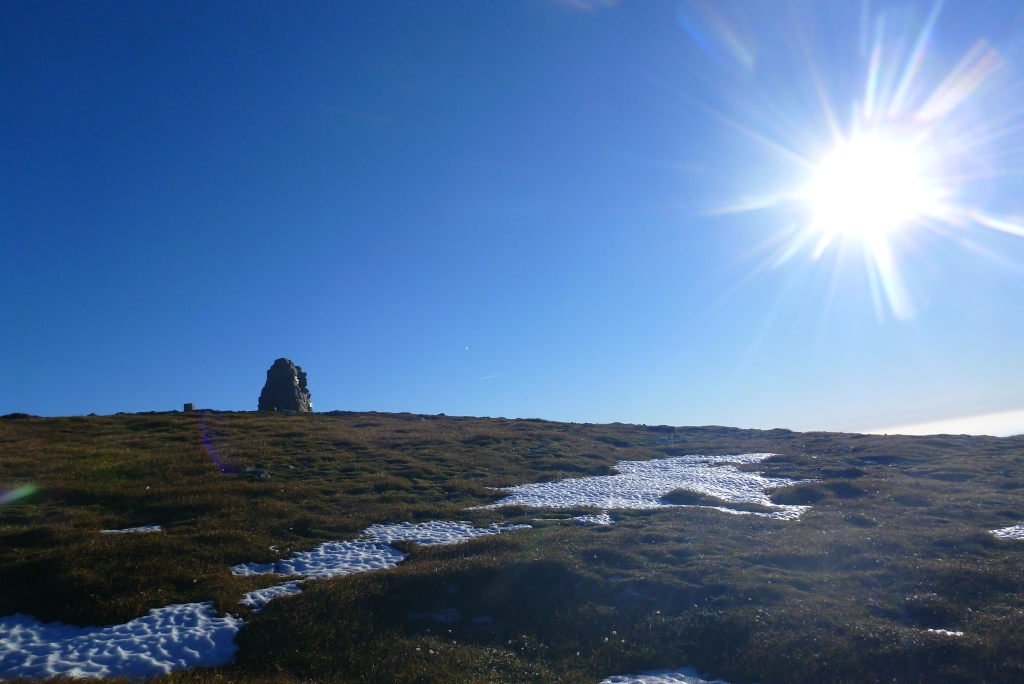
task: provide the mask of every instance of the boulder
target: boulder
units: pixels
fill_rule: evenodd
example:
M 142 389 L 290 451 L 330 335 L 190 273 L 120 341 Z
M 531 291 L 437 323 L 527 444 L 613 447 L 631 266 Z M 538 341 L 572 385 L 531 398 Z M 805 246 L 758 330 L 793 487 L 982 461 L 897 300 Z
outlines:
M 285 358 L 278 358 L 267 372 L 267 380 L 259 398 L 258 410 L 263 411 L 277 410 L 281 411 L 312 412 L 311 396 L 307 386 L 307 374 L 289 360 Z

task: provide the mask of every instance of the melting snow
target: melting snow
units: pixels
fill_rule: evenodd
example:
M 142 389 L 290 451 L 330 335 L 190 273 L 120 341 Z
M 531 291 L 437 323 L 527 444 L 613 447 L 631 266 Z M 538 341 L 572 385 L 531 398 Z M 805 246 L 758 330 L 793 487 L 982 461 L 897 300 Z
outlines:
M 1024 524 L 1003 528 L 990 531 L 996 537 L 1009 539 L 1024 540 Z
M 158 532 L 163 531 L 160 525 L 156 524 L 151 524 L 143 526 L 113 530 L 101 530 L 101 534 L 143 533 Z
M 586 515 L 574 516 L 573 519 L 574 520 L 581 524 L 586 524 L 609 525 L 613 524 L 613 521 L 608 513 L 602 513 L 597 515 Z
M 767 512 L 757 511 L 749 511 L 733 509 L 721 506 L 692 506 L 699 508 L 707 508 L 734 515 L 751 515 L 781 520 L 797 520 L 809 506 L 772 506 L 781 510 Z
M 86 629 L 56 623 L 44 624 L 20 613 L 0 619 L 0 677 L 148 677 L 197 666 L 215 666 L 230 662 L 238 648 L 232 641 L 245 621 L 231 616 L 216 618 L 211 602 L 173 605 L 153 610 L 146 616 L 121 625 Z M 673 505 L 660 498 L 674 489 L 685 489 L 710 495 L 727 502 L 756 503 L 776 510 L 756 513 L 713 507 L 734 514 L 750 514 L 789 519 L 796 519 L 808 506 L 776 506 L 766 496 L 769 489 L 794 483 L 790 480 L 739 471 L 734 464 L 757 463 L 771 454 L 747 454 L 730 456 L 688 456 L 642 462 L 619 462 L 617 475 L 583 478 L 506 488 L 510 495 L 484 508 L 518 505 L 549 508 L 649 509 Z M 326 543 L 271 564 L 244 563 L 231 569 L 235 575 L 248 576 L 272 573 L 302 577 L 246 594 L 241 603 L 257 611 L 274 598 L 301 592 L 301 582 L 393 567 L 408 556 L 389 545 L 400 540 L 429 545 L 451 544 L 531 526 L 494 524 L 480 529 L 466 522 L 435 521 L 416 524 L 406 523 L 370 526 L 357 540 Z M 691 669 L 613 676 L 600 684 L 726 684 L 720 680 L 708 682 Z M 1024 539 L 1024 525 L 992 531 L 996 536 Z M 574 516 L 580 523 L 611 524 L 609 514 Z M 106 534 L 162 531 L 158 524 L 119 530 L 101 530 Z
M 244 621 L 232 616 L 216 617 L 211 602 L 173 605 L 151 610 L 148 615 L 121 625 L 81 628 L 60 623 L 45 624 L 22 613 L 0 618 L 0 678 L 25 677 L 39 678 L 54 677 L 150 677 L 197 666 L 215 666 L 229 663 L 238 649 L 233 640 Z M 497 525 L 479 529 L 466 522 L 438 522 L 375 525 L 365 530 L 362 538 L 353 541 L 322 544 L 308 552 L 296 553 L 289 559 L 267 564 L 246 563 L 232 568 L 234 574 L 244 576 L 272 573 L 301 576 L 306 579 L 331 577 L 393 566 L 408 556 L 388 545 L 392 542 L 405 539 L 425 545 L 451 544 L 515 529 L 530 527 L 526 525 Z M 301 580 L 293 580 L 246 594 L 241 603 L 257 611 L 274 598 L 301 592 Z M 156 525 L 139 528 L 103 531 L 112 533 L 161 531 Z
M 418 524 L 406 523 L 374 525 L 364 530 L 361 538 L 349 541 L 324 543 L 307 552 L 294 553 L 291 558 L 267 564 L 246 563 L 231 568 L 234 575 L 245 576 L 271 573 L 298 576 L 308 579 L 322 579 L 373 570 L 392 568 L 408 556 L 389 545 L 396 541 L 412 541 L 427 546 L 459 543 L 477 537 L 497 534 L 501 532 L 530 527 L 529 525 L 505 525 L 493 524 L 485 528 L 477 528 L 466 522 L 432 521 Z M 300 581 L 295 580 L 267 588 L 246 593 L 241 603 L 259 612 L 271 599 L 301 592 Z
M 253 563 L 245 563 L 232 567 L 233 574 L 237 576 L 254 576 L 264 574 L 275 573 L 276 563 L 261 564 Z
M 373 570 L 392 568 L 407 555 L 382 542 L 360 540 L 324 543 L 307 552 L 297 552 L 289 559 L 278 561 L 274 573 L 286 575 L 298 575 L 314 579 L 320 579 Z
M 424 523 L 414 524 L 405 522 L 371 526 L 364 531 L 362 535 L 378 542 L 387 543 L 400 540 L 411 541 L 424 545 L 433 545 L 459 543 L 478 537 L 493 535 L 505 531 L 530 528 L 530 525 L 503 525 L 495 523 L 485 528 L 477 528 L 466 522 L 431 521 Z
M 228 614 L 221 618 L 216 617 L 211 602 L 173 605 L 151 610 L 148 615 L 120 625 L 81 628 L 60 623 L 45 623 L 21 614 L 0 618 L 0 678 L 31 677 L 79 677 L 92 678 L 115 677 L 148 677 L 167 674 L 171 671 L 199 666 L 215 666 L 229 663 L 238 649 L 232 640 L 245 622 Z
M 711 681 L 703 678 L 692 668 L 684 668 L 670 671 L 665 670 L 642 672 L 638 675 L 616 675 L 603 680 L 598 684 L 728 684 L 720 679 Z
M 300 581 L 290 581 L 262 589 L 253 591 L 246 593 L 240 603 L 256 612 L 260 612 L 267 603 L 275 598 L 290 595 L 301 593 Z
M 559 508 L 594 507 L 604 509 L 649 509 L 674 505 L 660 498 L 676 489 L 684 489 L 716 497 L 726 502 L 758 504 L 775 510 L 768 512 L 737 511 L 722 507 L 710 507 L 730 513 L 755 515 L 786 520 L 796 519 L 809 507 L 777 505 L 771 502 L 766 492 L 770 489 L 793 484 L 798 481 L 781 478 L 766 477 L 757 473 L 739 471 L 734 465 L 757 463 L 772 455 L 765 453 L 723 456 L 687 456 L 647 461 L 621 461 L 616 467 L 620 474 L 570 479 L 502 488 L 510 495 L 492 504 L 478 508 L 495 508 L 515 505 L 542 508 Z

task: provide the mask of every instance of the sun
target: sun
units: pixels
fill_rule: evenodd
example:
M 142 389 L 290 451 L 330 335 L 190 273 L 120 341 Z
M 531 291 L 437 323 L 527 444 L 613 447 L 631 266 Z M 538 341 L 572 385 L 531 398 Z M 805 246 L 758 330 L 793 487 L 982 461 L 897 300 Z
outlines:
M 858 136 L 840 143 L 830 156 L 818 167 L 807 194 L 813 208 L 815 225 L 829 234 L 868 237 L 877 236 L 910 223 L 916 218 L 933 213 L 938 194 L 925 181 L 922 160 L 913 145 L 876 136 Z
M 848 259 L 862 254 L 868 288 L 879 322 L 884 322 L 888 310 L 896 319 L 912 319 L 916 311 L 901 272 L 934 237 L 953 238 L 963 246 L 1002 260 L 1000 253 L 981 248 L 963 233 L 980 228 L 1024 238 L 1024 221 L 1020 212 L 998 213 L 983 204 L 1004 193 L 1003 183 L 1020 169 L 1020 95 L 1016 79 L 990 85 L 985 83 L 1009 64 L 999 51 L 980 38 L 945 75 L 937 70 L 942 61 L 932 56 L 935 23 L 943 3 L 938 1 L 916 35 L 887 29 L 884 13 L 872 20 L 862 15 L 860 55 L 865 69 L 863 95 L 851 102 L 850 118 L 845 126 L 828 94 L 833 87 L 849 93 L 843 81 L 834 84 L 818 69 L 809 46 L 804 43 L 809 78 L 821 107 L 822 120 L 804 134 L 791 129 L 786 106 L 767 107 L 784 115 L 764 131 L 686 98 L 734 130 L 799 168 L 801 183 L 772 191 L 748 193 L 729 204 L 704 212 L 710 215 L 783 208 L 790 213 L 761 263 L 737 285 L 737 289 L 763 271 L 778 268 L 805 253 L 814 264 L 833 248 L 822 266 L 833 270 L 827 301 L 832 303 Z M 788 139 L 772 139 L 771 130 L 789 130 Z M 986 98 L 968 108 L 963 105 L 975 98 Z

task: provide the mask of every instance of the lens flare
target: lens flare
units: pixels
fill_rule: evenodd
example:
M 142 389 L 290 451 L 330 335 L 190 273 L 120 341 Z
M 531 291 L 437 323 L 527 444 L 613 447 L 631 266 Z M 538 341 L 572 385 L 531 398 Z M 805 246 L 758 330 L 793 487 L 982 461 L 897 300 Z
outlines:
M 767 268 L 777 268 L 808 252 L 814 263 L 835 243 L 840 243 L 833 263 L 835 283 L 846 254 L 863 254 L 870 294 L 880 323 L 889 311 L 897 319 L 910 319 L 916 311 L 901 273 L 927 234 L 955 239 L 961 245 L 972 246 L 973 232 L 984 230 L 1024 237 L 1024 223 L 1018 211 L 1008 214 L 983 205 L 998 201 L 992 180 L 1019 173 L 1024 163 L 1024 109 L 1019 81 L 988 82 L 1008 64 L 998 50 L 980 39 L 944 74 L 941 59 L 932 59 L 936 28 L 944 2 L 936 0 L 920 28 L 913 27 L 910 14 L 882 12 L 872 21 L 865 3 L 860 22 L 863 89 L 852 104 L 849 126 L 842 126 L 829 94 L 830 86 L 850 93 L 849 83 L 833 83 L 820 71 L 797 20 L 793 43 L 801 48 L 812 92 L 800 94 L 804 101 L 818 100 L 831 143 L 796 134 L 788 145 L 771 137 L 766 130 L 786 130 L 785 106 L 756 107 L 783 113 L 782 121 L 767 120 L 768 127 L 750 126 L 684 97 L 736 131 L 806 171 L 804 184 L 770 193 L 753 193 L 732 203 L 704 212 L 709 215 L 752 211 L 785 205 L 792 210 L 792 226 L 778 233 L 775 250 L 736 286 L 741 287 Z M 817 159 L 798 150 L 829 149 Z
M 32 495 L 41 490 L 38 486 L 30 484 L 0 493 L 0 505 L 11 504 L 15 503 Z
M 205 411 L 197 411 L 193 414 L 196 419 L 193 425 L 193 431 L 198 447 L 222 473 L 232 472 L 230 466 L 219 453 L 212 439 L 206 423 Z

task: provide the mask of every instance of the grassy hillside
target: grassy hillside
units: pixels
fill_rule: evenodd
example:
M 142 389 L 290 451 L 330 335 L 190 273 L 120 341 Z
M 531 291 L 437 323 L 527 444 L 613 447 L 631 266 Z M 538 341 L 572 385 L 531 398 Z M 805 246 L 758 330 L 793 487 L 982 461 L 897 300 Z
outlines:
M 249 621 L 236 640 L 242 646 L 233 666 L 174 674 L 174 680 L 324 680 L 370 682 L 593 682 L 613 674 L 688 664 L 734 683 L 1024 681 L 1024 543 L 997 539 L 986 531 L 1024 521 L 1024 438 L 896 437 L 728 429 L 566 424 L 543 421 L 361 413 L 299 415 L 201 412 L 45 419 L 13 416 L 0 419 L 0 490 L 35 483 L 41 491 L 17 504 L 0 506 L 0 616 L 22 611 L 44 620 L 91 626 L 125 621 L 167 604 L 206 600 Z M 499 498 L 490 487 L 609 473 L 618 460 L 767 451 L 778 455 L 750 468 L 771 475 L 818 480 L 774 492 L 778 503 L 811 503 L 813 507 L 800 521 L 785 522 L 691 507 L 620 513 L 609 528 L 536 521 L 538 510 L 464 510 Z M 228 568 L 246 561 L 268 562 L 326 541 L 352 538 L 371 523 L 438 520 L 531 522 L 536 528 L 445 547 L 402 547 L 413 554 L 396 569 L 308 583 L 301 595 L 276 600 L 255 616 L 237 604 L 243 593 L 280 581 L 271 576 L 235 577 Z M 163 534 L 100 535 L 99 529 L 162 524 Z M 408 618 L 453 607 L 464 619 L 450 625 Z M 490 616 L 490 623 L 472 625 L 471 616 Z M 927 630 L 964 631 L 959 638 Z

